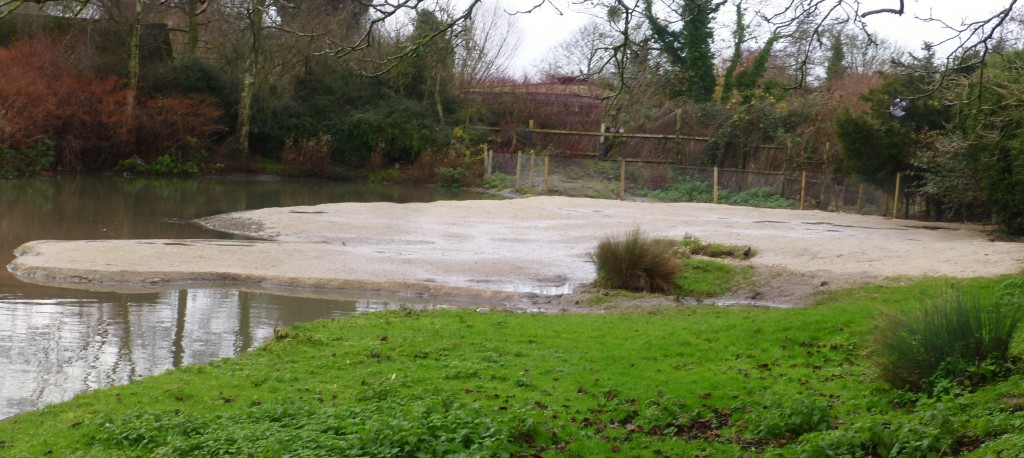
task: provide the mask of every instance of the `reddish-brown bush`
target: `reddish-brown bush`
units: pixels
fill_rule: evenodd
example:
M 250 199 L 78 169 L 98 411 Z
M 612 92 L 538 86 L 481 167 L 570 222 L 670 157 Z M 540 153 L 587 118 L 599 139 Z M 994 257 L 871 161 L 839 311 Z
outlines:
M 57 156 L 56 168 L 68 170 L 95 170 L 111 167 L 119 161 L 135 155 L 147 159 L 174 151 L 188 153 L 211 147 L 216 135 L 227 130 L 219 123 L 220 111 L 205 102 L 179 97 L 140 101 L 129 122 L 127 107 L 127 90 L 120 79 L 77 72 L 72 66 L 75 61 L 56 40 L 37 40 L 18 43 L 8 48 L 0 48 L 0 112 L 0 145 L 16 150 L 30 149 L 46 139 L 54 141 Z
M 178 96 L 170 96 L 157 99 L 143 100 L 133 121 L 134 129 L 134 154 L 144 159 L 156 157 L 171 152 L 182 153 L 188 159 L 194 159 L 196 154 L 205 150 L 212 150 L 227 129 L 220 121 L 223 114 L 221 110 L 207 101 Z

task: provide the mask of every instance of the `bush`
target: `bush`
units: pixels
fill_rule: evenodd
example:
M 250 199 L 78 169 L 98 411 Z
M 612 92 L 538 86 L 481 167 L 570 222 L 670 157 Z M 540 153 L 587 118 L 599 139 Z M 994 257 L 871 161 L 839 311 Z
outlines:
M 711 202 L 713 199 L 713 191 L 709 185 L 698 179 L 690 177 L 682 177 L 676 184 L 659 190 L 645 191 L 640 193 L 646 197 L 662 201 L 679 202 Z
M 513 187 L 514 183 L 514 177 L 510 175 L 499 172 L 493 172 L 490 177 L 483 178 L 483 187 L 487 189 L 505 189 Z
M 17 151 L 0 145 L 0 177 L 29 176 L 41 174 L 50 168 L 55 158 L 53 141 L 44 140 L 36 146 L 25 150 Z
M 297 142 L 290 138 L 286 140 L 282 156 L 282 164 L 286 172 L 291 175 L 314 176 L 328 176 L 332 170 L 331 153 L 332 139 L 330 135 L 321 134 L 314 138 L 302 139 Z
M 209 103 L 178 96 L 147 100 L 140 98 L 131 120 L 127 116 L 126 105 L 128 93 L 122 81 L 116 78 L 81 73 L 69 66 L 75 61 L 67 57 L 61 43 L 44 39 L 0 49 L 0 103 L 0 137 L 8 148 L 22 153 L 37 147 L 43 138 L 53 141 L 53 167 L 66 170 L 95 170 L 107 168 L 131 157 L 137 150 L 143 160 L 154 161 L 160 155 L 176 151 L 187 156 L 209 149 L 217 136 L 227 130 L 218 123 L 222 112 Z M 194 162 L 196 158 L 188 157 L 186 162 Z
M 775 194 L 771 188 L 767 187 L 760 187 L 742 191 L 738 193 L 734 193 L 728 190 L 721 190 L 719 194 L 719 202 L 730 205 L 766 208 L 792 208 L 794 205 L 794 200 Z
M 162 176 L 173 175 L 193 175 L 199 173 L 199 166 L 194 162 L 183 160 L 180 153 L 173 152 L 156 157 L 152 162 L 148 163 L 137 156 L 133 156 L 130 158 L 119 162 L 114 168 L 115 172 L 124 173 L 127 175 L 158 175 Z
M 985 383 L 1004 376 L 1012 366 L 1010 347 L 1024 314 L 1019 305 L 1002 302 L 984 303 L 975 293 L 957 290 L 917 310 L 903 314 L 890 313 L 883 316 L 874 336 L 873 362 L 881 378 L 895 388 L 933 393 L 937 387 Z
M 680 262 L 671 254 L 676 244 L 671 240 L 651 238 L 637 227 L 623 238 L 607 237 L 598 244 L 597 248 L 590 256 L 596 267 L 598 283 L 614 288 L 640 292 L 669 292 L 673 287 L 676 275 L 681 271 Z

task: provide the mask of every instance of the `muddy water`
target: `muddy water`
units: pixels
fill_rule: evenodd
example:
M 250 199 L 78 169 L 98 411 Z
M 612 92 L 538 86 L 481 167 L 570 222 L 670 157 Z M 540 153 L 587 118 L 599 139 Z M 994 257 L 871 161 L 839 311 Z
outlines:
M 139 294 L 96 292 L 32 285 L 15 280 L 4 268 L 0 273 L 0 419 L 67 399 L 82 391 L 123 383 L 175 367 L 236 355 L 266 341 L 275 327 L 357 312 L 399 306 L 391 300 L 337 300 L 294 297 L 226 289 L 188 289 Z M 366 186 L 325 181 L 286 180 L 266 178 L 230 178 L 175 180 L 127 179 L 110 177 L 65 177 L 48 179 L 0 180 L 0 266 L 6 266 L 13 258 L 13 249 L 32 239 L 234 238 L 190 224 L 191 219 L 227 212 L 277 206 L 313 205 L 331 202 L 424 202 L 445 199 L 480 199 L 480 194 L 443 192 L 427 187 Z

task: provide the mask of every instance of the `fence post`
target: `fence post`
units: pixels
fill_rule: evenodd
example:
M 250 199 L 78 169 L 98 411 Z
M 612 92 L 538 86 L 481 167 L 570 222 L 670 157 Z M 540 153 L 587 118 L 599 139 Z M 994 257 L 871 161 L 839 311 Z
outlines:
M 893 214 L 892 219 L 897 219 L 898 215 L 900 192 L 901 173 L 897 173 L 896 178 L 896 183 L 893 201 Z
M 864 187 L 864 183 L 860 182 L 858 190 L 857 205 L 857 213 L 860 214 L 862 213 L 862 203 Z
M 786 188 L 786 166 L 788 161 L 791 154 L 792 140 L 787 138 L 787 142 L 786 153 L 783 160 L 782 169 L 782 176 L 780 190 L 779 194 L 784 197 L 786 196 L 785 190 Z
M 718 203 L 719 187 L 719 170 L 717 165 L 713 169 L 713 203 L 716 204 Z
M 620 158 L 620 181 L 619 196 L 619 200 L 624 200 L 625 196 L 625 191 L 626 169 L 626 162 L 625 158 Z
M 598 159 L 604 159 L 604 149 L 605 137 L 606 125 L 603 121 L 600 125 L 600 134 L 598 137 L 598 146 L 597 155 Z
M 529 179 L 529 185 L 532 190 L 534 187 L 535 167 L 535 163 L 536 153 L 532 150 L 530 154 Z
M 679 165 L 682 161 L 682 140 L 681 135 L 683 123 L 683 114 L 681 109 L 677 109 L 675 115 L 676 113 L 676 126 L 675 130 L 676 142 L 675 140 L 676 148 L 674 162 Z
M 547 195 L 549 188 L 549 163 L 550 155 L 544 155 L 544 170 L 543 189 L 543 193 Z
M 802 173 L 801 188 L 800 205 L 800 209 L 803 210 L 805 209 L 806 194 L 807 172 L 805 169 Z
M 532 141 L 533 131 L 535 126 L 533 118 L 528 121 L 527 134 L 527 147 L 532 149 L 533 145 Z
M 521 171 L 520 173 L 521 167 L 522 153 L 520 150 L 517 154 L 516 165 L 515 188 L 517 191 L 521 185 Z
M 492 176 L 493 164 L 493 151 L 484 143 L 484 152 L 485 174 L 485 178 L 489 178 Z

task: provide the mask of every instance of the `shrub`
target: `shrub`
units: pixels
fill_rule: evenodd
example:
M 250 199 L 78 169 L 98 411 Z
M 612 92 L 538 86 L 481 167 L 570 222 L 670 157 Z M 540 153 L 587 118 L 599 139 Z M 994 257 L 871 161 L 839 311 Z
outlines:
M 728 190 L 722 190 L 719 194 L 719 202 L 730 205 L 746 206 L 764 208 L 790 208 L 794 206 L 794 200 L 775 194 L 771 187 L 760 187 L 742 191 L 738 193 L 734 193 Z
M 286 140 L 282 156 L 282 163 L 286 172 L 292 175 L 315 176 L 324 176 L 329 175 L 332 169 L 331 154 L 332 139 L 330 135 L 321 134 L 314 138 L 302 139 L 297 142 L 290 138 Z
M 170 153 L 183 156 L 178 159 L 184 162 L 193 162 L 200 165 L 207 152 L 215 149 L 217 143 L 228 130 L 220 121 L 224 113 L 211 102 L 179 96 L 166 96 L 158 99 L 141 100 L 133 121 L 135 151 L 149 153 L 142 158 L 154 160 L 159 155 Z
M 504 189 L 511 188 L 514 184 L 514 177 L 510 175 L 499 172 L 494 172 L 490 176 L 483 179 L 483 187 L 487 189 Z
M 439 167 L 436 171 L 438 175 L 437 184 L 440 187 L 450 189 L 460 189 L 463 185 L 466 175 L 466 171 L 460 168 L 446 167 Z
M 17 151 L 0 145 L 0 177 L 29 176 L 37 175 L 48 170 L 54 162 L 55 157 L 53 141 L 44 140 L 36 146 L 25 150 Z
M 881 378 L 895 388 L 931 393 L 938 387 L 950 384 L 965 385 L 988 382 L 1006 374 L 1012 363 L 1010 348 L 1015 333 L 1024 316 L 1024 311 L 1018 305 L 1001 302 L 984 303 L 974 292 L 956 290 L 918 309 L 904 314 L 888 313 L 882 317 L 875 333 L 873 362 Z
M 144 160 L 136 156 L 120 161 L 113 169 L 117 172 L 132 175 L 193 175 L 199 173 L 199 166 L 194 162 L 183 160 L 181 153 L 174 152 L 156 157 L 152 162 L 148 163 Z
M 53 141 L 54 167 L 68 170 L 95 170 L 109 167 L 139 151 L 143 160 L 154 161 L 157 156 L 175 151 L 190 156 L 212 147 L 211 141 L 226 130 L 218 123 L 221 111 L 208 103 L 178 96 L 147 100 L 140 98 L 131 120 L 127 118 L 127 91 L 122 81 L 117 78 L 81 73 L 70 67 L 75 61 L 67 57 L 62 44 L 50 39 L 18 43 L 10 48 L 0 48 L 0 95 L 0 137 L 9 149 L 24 152 L 38 146 L 41 138 Z M 194 162 L 195 158 L 187 157 L 185 162 Z
M 690 177 L 683 177 L 673 185 L 659 190 L 647 191 L 641 192 L 644 196 L 661 201 L 682 202 L 711 202 L 713 199 L 713 191 L 709 185 L 698 179 Z
M 679 262 L 672 253 L 676 243 L 670 240 L 651 238 L 637 227 L 623 238 L 607 237 L 600 242 L 595 250 L 590 256 L 596 267 L 598 283 L 609 287 L 641 292 L 669 292 L 673 287 L 675 279 L 681 268 Z

